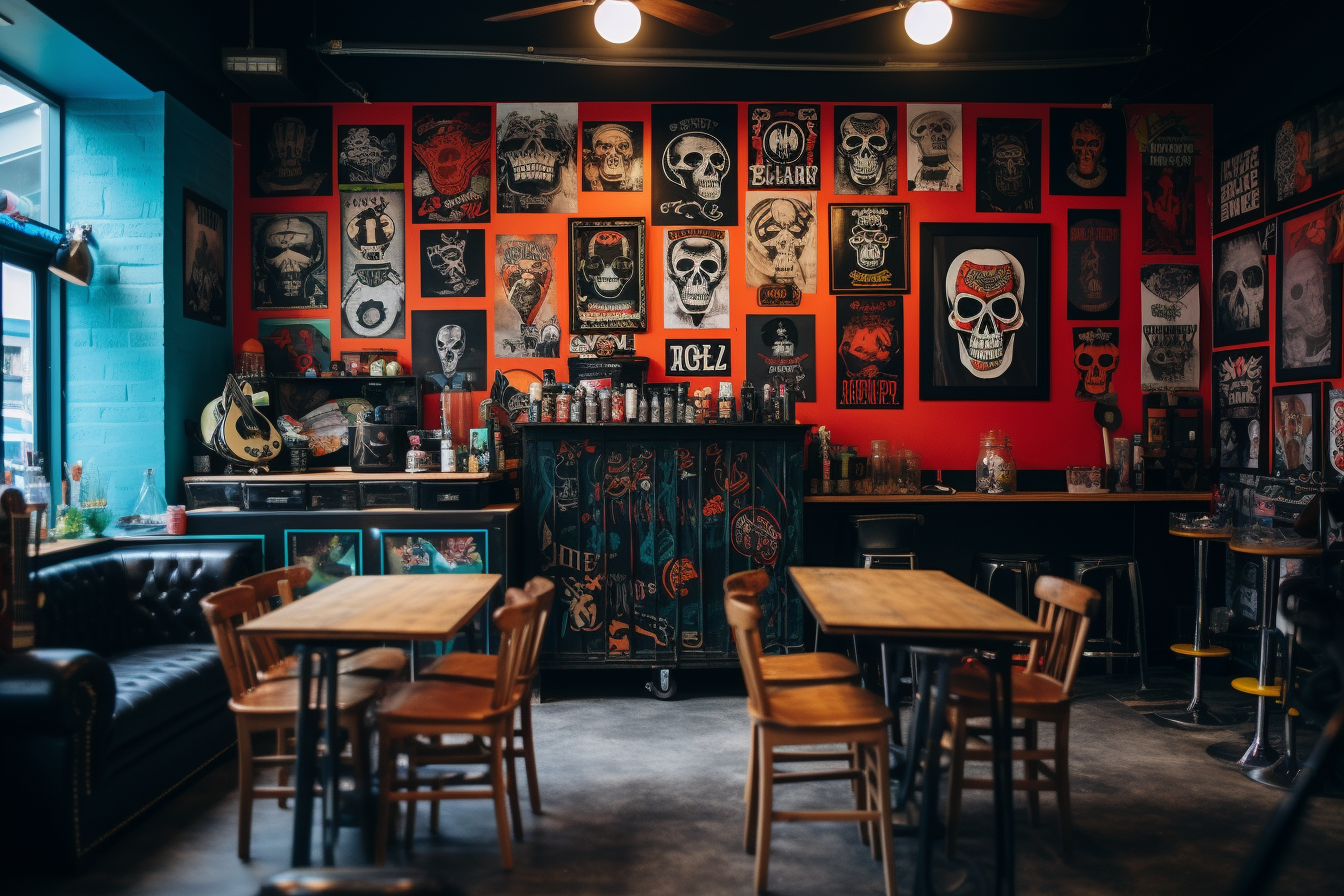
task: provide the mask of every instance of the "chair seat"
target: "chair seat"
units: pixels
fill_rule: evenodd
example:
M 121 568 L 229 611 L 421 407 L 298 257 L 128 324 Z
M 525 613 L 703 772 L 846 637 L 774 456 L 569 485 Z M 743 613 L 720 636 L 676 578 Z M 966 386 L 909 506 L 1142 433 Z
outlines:
M 397 722 L 418 722 L 434 725 L 484 722 L 512 712 L 523 690 L 518 688 L 506 706 L 497 708 L 492 706 L 493 688 L 461 682 L 438 680 L 419 680 L 396 688 L 380 705 L 377 712 L 379 719 Z
M 397 676 L 407 665 L 407 656 L 401 649 L 388 647 L 374 647 L 343 656 L 338 661 L 338 672 L 343 675 L 356 674 L 385 678 Z M 299 677 L 298 660 L 296 655 L 290 655 L 276 665 L 267 670 L 262 678 L 267 681 L 272 681 Z
M 427 668 L 417 674 L 420 680 L 433 679 L 450 680 L 474 683 L 491 683 L 495 682 L 498 666 L 498 655 L 454 651 L 438 658 Z
M 1024 670 L 1013 669 L 1011 700 L 1014 706 L 1062 704 L 1069 702 L 1070 698 L 1059 681 L 1042 674 L 1029 674 Z M 982 666 L 971 666 L 952 670 L 949 690 L 951 696 L 970 715 L 988 714 L 989 688 L 989 672 Z
M 765 656 L 761 657 L 761 669 L 763 682 L 768 685 L 838 682 L 857 680 L 861 674 L 858 666 L 847 657 L 829 651 Z
M 229 701 L 229 706 L 235 713 L 256 714 L 295 715 L 299 700 L 299 681 L 295 678 L 267 681 Z M 383 685 L 381 680 L 372 676 L 343 676 L 338 678 L 337 709 L 345 710 L 373 700 L 378 694 Z M 325 686 L 320 692 L 314 680 L 311 693 L 319 698 L 319 706 L 325 707 Z
M 800 688 L 792 687 L 772 689 L 769 694 L 769 718 L 757 718 L 753 712 L 753 719 L 762 725 L 796 729 L 832 729 L 884 725 L 891 721 L 892 715 L 880 698 L 865 689 L 850 684 L 826 684 Z

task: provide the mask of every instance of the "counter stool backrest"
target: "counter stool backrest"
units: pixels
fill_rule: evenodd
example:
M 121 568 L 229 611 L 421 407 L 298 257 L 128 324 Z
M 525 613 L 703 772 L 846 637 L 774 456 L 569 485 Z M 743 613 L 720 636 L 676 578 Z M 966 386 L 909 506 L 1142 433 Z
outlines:
M 756 717 L 764 719 L 769 717 L 769 698 L 763 683 L 761 667 L 762 646 L 760 637 L 759 624 L 762 614 L 754 599 L 754 594 L 740 591 L 726 591 L 724 601 L 726 617 L 733 631 L 742 672 L 748 689 L 750 709 Z
M 734 596 L 755 605 L 760 594 L 768 587 L 770 579 L 767 571 L 763 569 L 758 569 L 731 574 L 724 579 L 723 587 L 726 596 Z
M 285 606 L 293 602 L 295 590 L 305 588 L 312 575 L 310 567 L 295 565 L 269 571 L 240 580 L 237 585 L 251 587 L 258 599 L 262 612 L 268 612 L 278 606 Z M 265 670 L 279 664 L 285 656 L 273 638 L 257 638 L 247 642 L 247 649 L 253 653 L 261 669 Z
M 235 699 L 240 698 L 259 683 L 259 674 L 267 667 L 260 665 L 260 660 L 238 632 L 239 625 L 262 616 L 268 607 L 250 586 L 237 585 L 211 594 L 201 599 L 200 606 L 221 657 L 232 695 Z
M 914 568 L 914 531 L 923 525 L 924 521 L 922 514 L 884 514 L 880 515 L 855 515 L 850 518 L 856 530 L 857 545 L 856 549 L 858 565 L 865 565 L 864 556 L 879 558 L 885 556 L 892 556 L 909 558 L 911 568 Z
M 537 598 L 520 589 L 511 588 L 506 593 L 505 604 L 494 611 L 492 618 L 500 634 L 496 679 L 492 696 L 492 708 L 498 710 L 510 703 L 519 680 L 527 669 L 525 664 L 529 661 L 539 606 Z
M 1052 576 L 1042 576 L 1037 579 L 1034 592 L 1039 602 L 1037 622 L 1052 632 L 1048 639 L 1038 638 L 1032 641 L 1026 667 L 1028 674 L 1042 674 L 1060 682 L 1065 694 L 1071 693 L 1086 642 L 1090 617 L 1099 604 L 1100 596 L 1096 590 L 1073 581 Z

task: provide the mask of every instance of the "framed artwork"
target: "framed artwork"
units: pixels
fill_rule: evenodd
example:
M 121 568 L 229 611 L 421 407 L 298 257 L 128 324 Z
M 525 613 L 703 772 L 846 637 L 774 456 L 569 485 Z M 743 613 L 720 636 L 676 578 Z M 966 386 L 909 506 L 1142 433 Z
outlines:
M 325 212 L 252 214 L 251 225 L 252 310 L 256 311 L 302 309 L 324 309 L 328 307 L 327 250 L 327 217 Z
M 1147 392 L 1199 391 L 1200 269 L 1198 265 L 1172 264 L 1150 264 L 1140 267 L 1142 333 L 1146 346 L 1140 365 L 1140 389 Z
M 584 121 L 582 132 L 582 165 L 581 190 L 585 192 L 641 192 L 644 188 L 645 155 L 644 150 L 644 123 L 640 121 Z
M 1049 400 L 1050 252 L 1050 224 L 923 223 L 921 227 L 920 400 Z
M 488 530 L 391 530 L 380 530 L 381 544 L 381 575 L 436 574 L 477 574 L 485 572 L 488 555 Z
M 485 297 L 485 231 L 480 229 L 426 229 L 419 230 L 420 255 L 421 297 Z
M 830 271 L 832 293 L 896 294 L 910 292 L 910 276 L 909 203 L 889 203 L 885 204 L 833 204 L 829 207 Z
M 834 110 L 833 192 L 842 195 L 848 194 L 893 196 L 897 194 L 899 182 L 902 178 L 898 156 L 899 107 L 895 106 L 836 106 Z
M 493 143 L 491 107 L 486 105 L 433 105 L 412 107 L 411 158 L 411 197 L 414 223 L 484 223 L 491 219 L 491 154 Z
M 1341 370 L 1341 267 L 1329 262 L 1335 218 L 1334 200 L 1280 216 L 1278 238 L 1277 297 L 1275 313 L 1276 333 L 1276 380 L 1280 382 L 1340 377 Z
M 904 352 L 904 317 L 902 296 L 877 297 L 837 296 L 836 332 L 838 337 L 836 388 L 836 408 L 899 409 L 903 407 L 905 377 Z
M 312 574 L 305 592 L 311 594 L 344 578 L 362 574 L 362 530 L 323 529 L 319 530 L 285 530 L 285 566 L 301 565 L 310 569 Z
M 976 212 L 1039 213 L 1041 209 L 1041 120 L 1025 118 L 977 118 Z
M 570 332 L 579 334 L 612 331 L 646 331 L 648 323 L 646 277 L 646 226 L 644 218 L 620 218 L 616 219 L 571 219 L 569 223 L 570 316 Z
M 1194 162 L 1197 153 L 1196 135 L 1182 112 L 1161 113 L 1156 111 L 1134 122 L 1133 129 L 1139 144 L 1143 195 L 1141 253 L 1147 255 L 1196 255 L 1195 245 Z
M 1075 397 L 1088 401 L 1115 401 L 1113 379 L 1120 360 L 1119 343 L 1120 327 L 1073 328 L 1073 361 L 1079 377 L 1075 390 Z
M 341 190 L 392 187 L 402 187 L 404 180 L 405 157 L 404 153 L 405 129 L 403 125 L 342 125 L 337 128 L 337 179 Z
M 734 104 L 664 104 L 654 103 L 651 112 L 653 142 L 650 175 L 652 182 L 652 225 L 659 226 L 704 225 L 722 227 L 739 224 L 738 177 L 736 159 L 738 106 Z
M 1087 196 L 1124 196 L 1126 192 L 1126 151 L 1128 135 L 1122 113 L 1117 109 L 1087 108 L 1051 108 L 1049 115 L 1049 140 L 1051 164 L 1049 192 L 1054 195 Z
M 1274 387 L 1271 394 L 1271 407 L 1273 423 L 1273 459 L 1272 474 L 1279 478 L 1291 478 L 1304 477 L 1321 470 L 1319 430 L 1321 426 L 1322 416 L 1323 391 L 1321 383 L 1300 383 L 1291 385 Z
M 342 240 L 342 293 L 341 298 L 342 338 L 405 338 L 405 288 L 406 256 L 404 191 L 398 190 L 344 191 L 340 192 Z
M 1212 356 L 1214 388 L 1214 423 L 1219 447 L 1219 465 L 1224 472 L 1256 474 L 1268 471 L 1269 381 L 1269 352 L 1267 346 L 1214 352 Z
M 316 318 L 290 319 L 265 318 L 258 321 L 258 338 L 262 345 L 267 372 L 274 374 L 304 374 L 311 368 L 319 375 L 328 370 L 332 358 L 329 320 Z
M 571 334 L 568 343 L 568 351 L 572 354 L 587 357 L 605 357 L 633 355 L 635 351 L 634 335 L 630 333 L 602 333 L 600 334 Z
M 576 103 L 498 104 L 497 109 L 497 211 L 504 213 L 576 213 L 578 186 L 578 107 Z
M 1281 211 L 1301 204 L 1319 195 L 1315 169 L 1315 152 L 1317 137 L 1317 124 L 1315 110 L 1309 106 L 1275 118 L 1270 126 L 1264 144 L 1270 184 L 1269 210 Z
M 498 357 L 559 357 L 561 337 L 554 293 L 555 255 L 558 238 L 555 234 L 528 235 L 496 233 L 495 252 L 494 354 Z
M 1256 138 L 1248 141 L 1243 140 L 1229 149 L 1217 152 L 1214 158 L 1216 198 L 1213 217 L 1213 233 L 1220 233 L 1264 216 L 1267 210 L 1266 182 L 1260 140 Z
M 815 190 L 819 188 L 820 124 L 819 106 L 811 105 L 781 104 L 749 104 L 748 109 L 750 157 L 748 167 L 748 190 Z
M 332 107 L 327 105 L 277 106 L 255 105 L 249 109 L 249 188 L 251 197 L 332 196 L 333 127 Z
M 1265 247 L 1266 234 L 1264 224 L 1213 238 L 1213 345 L 1217 347 L 1266 341 L 1268 337 L 1268 270 Z
M 1337 484 L 1344 480 L 1344 389 L 1329 389 L 1327 393 L 1327 412 L 1328 426 L 1323 447 L 1323 466 L 1327 472 L 1327 481 L 1333 484 Z
M 758 385 L 782 379 L 792 382 L 800 391 L 799 401 L 816 402 L 815 316 L 811 315 L 746 315 L 747 352 L 747 380 Z
M 729 326 L 730 293 L 728 272 L 729 258 L 728 231 L 724 229 L 697 227 L 664 229 L 664 326 L 668 329 L 723 329 Z
M 757 290 L 758 303 L 765 306 L 780 305 L 798 306 L 802 295 L 815 293 L 817 286 L 817 194 L 801 192 L 790 193 L 748 192 L 746 196 L 747 219 L 745 231 L 746 283 Z
M 961 105 L 928 105 L 911 103 L 906 105 L 907 175 L 907 188 L 912 191 L 963 191 L 964 171 Z
M 1119 320 L 1120 284 L 1121 212 L 1117 209 L 1069 209 L 1068 213 L 1067 260 L 1067 318 L 1071 320 Z
M 416 310 L 411 312 L 411 371 L 440 390 L 459 373 L 469 376 L 477 391 L 485 387 L 486 360 L 489 353 L 486 312 L 482 310 Z
M 224 327 L 227 320 L 227 211 L 222 207 L 189 190 L 184 190 L 183 211 L 184 286 L 183 293 L 183 315 L 188 318 Z

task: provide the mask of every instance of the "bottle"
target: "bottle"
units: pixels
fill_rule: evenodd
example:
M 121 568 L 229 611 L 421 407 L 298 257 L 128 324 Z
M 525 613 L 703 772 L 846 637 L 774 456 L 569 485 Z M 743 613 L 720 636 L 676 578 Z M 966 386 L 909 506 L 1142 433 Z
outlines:
M 145 472 L 139 496 L 133 510 L 133 516 L 145 518 L 159 518 L 166 516 L 167 506 L 166 499 L 155 485 L 153 468 L 149 468 Z
M 658 391 L 651 391 L 651 399 L 649 403 L 649 411 L 648 422 L 653 423 L 662 423 L 662 402 Z
M 637 422 L 642 423 L 650 423 L 650 405 L 646 394 L 641 390 L 639 396 L 637 406 Z
M 569 422 L 574 423 L 579 423 L 583 422 L 585 408 L 586 394 L 586 390 L 581 384 L 575 388 L 571 401 L 570 407 Z
M 627 420 L 634 423 L 638 418 L 639 399 L 636 387 L 633 383 L 627 383 L 624 388 L 625 395 L 624 399 L 625 403 Z
M 1134 492 L 1140 492 L 1145 490 L 1145 469 L 1144 452 L 1141 433 L 1135 433 L 1132 437 L 1132 455 L 1131 486 Z
M 564 423 L 569 421 L 571 404 L 572 400 L 571 389 L 568 384 L 564 384 L 556 393 L 555 398 L 555 416 L 554 418 L 556 422 Z
M 584 402 L 584 422 L 594 424 L 599 422 L 599 400 L 597 394 L 591 390 L 586 392 Z
M 674 388 L 665 388 L 663 391 L 663 423 L 674 423 L 678 422 L 675 412 L 675 397 L 676 393 Z
M 689 390 L 689 383 L 684 382 L 678 384 L 676 388 L 675 409 L 675 418 L 676 422 L 681 423 L 687 422 L 687 408 L 690 403 L 688 400 Z
M 599 422 L 611 422 L 612 416 L 612 391 L 608 388 L 599 389 L 598 396 L 598 416 Z
M 769 382 L 765 382 L 762 387 L 761 417 L 761 421 L 768 424 L 774 422 L 773 415 L 773 385 Z
M 748 381 L 744 380 L 740 390 L 740 422 L 745 423 L 750 423 L 757 422 L 754 420 L 755 402 L 755 393 L 754 386 Z
M 731 422 L 734 415 L 734 403 L 732 391 L 732 383 L 724 381 L 719 383 L 719 389 L 717 415 L 718 419 L 723 422 Z
M 529 389 L 528 423 L 535 423 L 541 422 L 542 400 L 542 383 L 531 383 Z
M 777 387 L 779 409 L 777 423 L 792 423 L 793 402 L 792 383 L 786 379 L 781 378 Z
M 619 388 L 615 388 L 611 391 L 610 398 L 610 422 L 615 423 L 624 423 L 626 418 L 625 403 L 625 395 L 623 390 Z
M 455 452 L 450 429 L 445 429 L 440 444 L 440 472 L 451 473 L 456 472 L 455 459 Z

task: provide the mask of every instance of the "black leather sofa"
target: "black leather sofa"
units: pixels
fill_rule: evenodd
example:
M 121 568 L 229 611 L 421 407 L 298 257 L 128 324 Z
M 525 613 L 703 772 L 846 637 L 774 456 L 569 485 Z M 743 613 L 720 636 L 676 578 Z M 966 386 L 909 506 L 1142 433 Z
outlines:
M 37 576 L 36 649 L 0 657 L 0 861 L 53 870 L 70 869 L 111 836 L 231 750 L 236 738 L 223 668 L 198 604 L 203 596 L 263 570 L 260 540 L 113 539 L 87 554 L 82 547 L 69 559 L 45 558 Z

